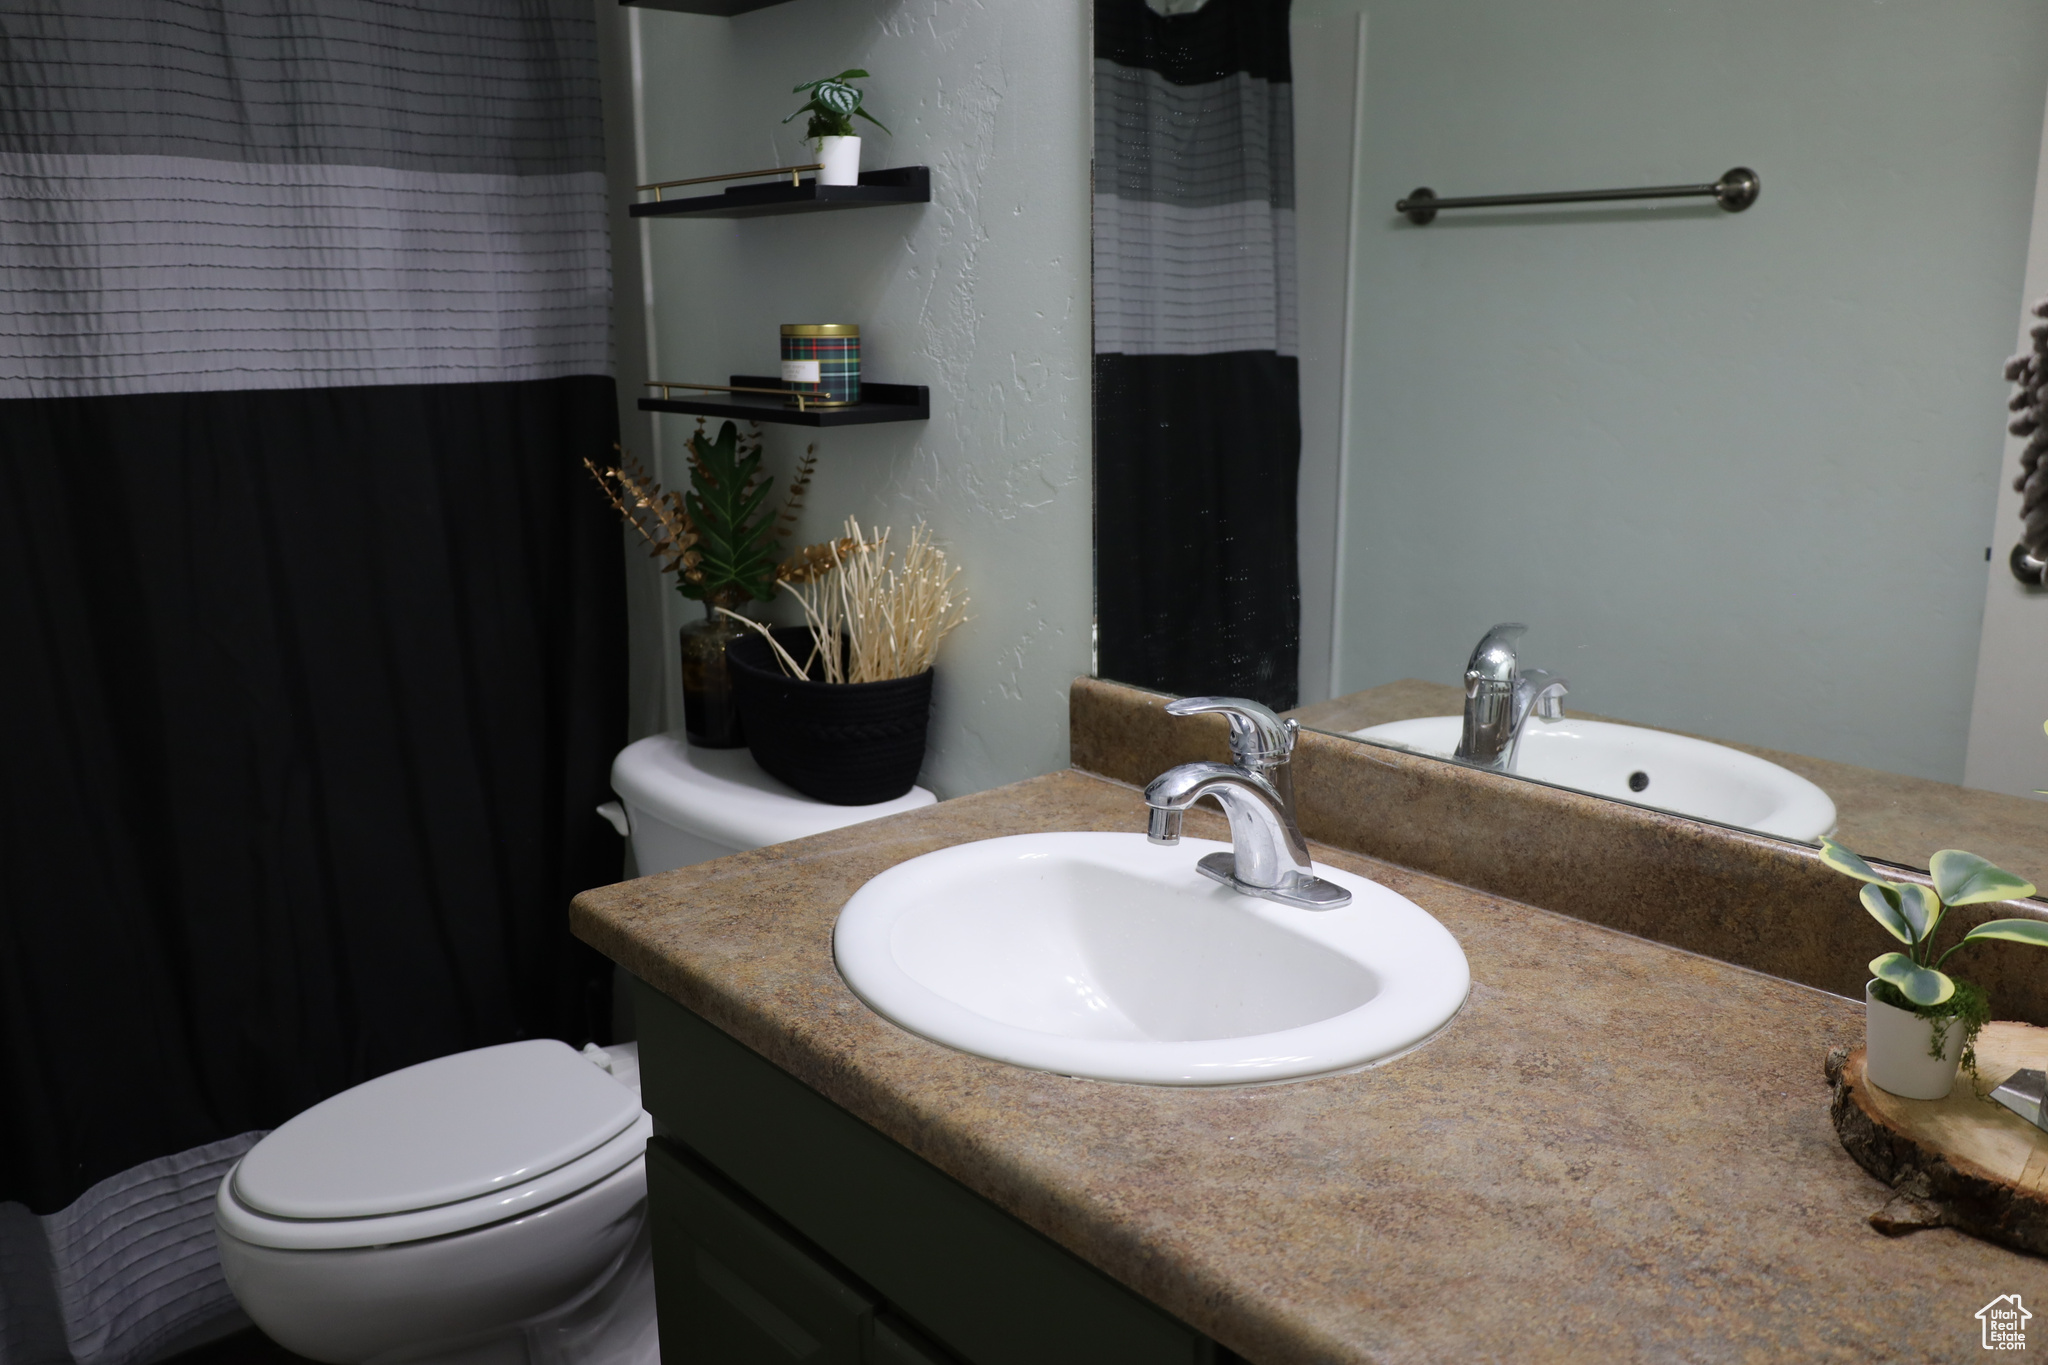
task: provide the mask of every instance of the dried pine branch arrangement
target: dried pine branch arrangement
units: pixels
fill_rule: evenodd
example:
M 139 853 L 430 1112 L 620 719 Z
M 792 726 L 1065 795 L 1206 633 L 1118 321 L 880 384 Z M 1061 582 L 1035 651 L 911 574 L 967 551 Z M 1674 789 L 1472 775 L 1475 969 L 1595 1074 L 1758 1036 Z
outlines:
M 803 548 L 786 560 L 779 573 L 780 582 L 803 605 L 813 644 L 808 657 L 799 663 L 764 626 L 733 615 L 766 637 L 783 671 L 791 677 L 828 683 L 859 683 L 913 677 L 931 668 L 942 640 L 967 619 L 968 598 L 954 586 L 960 570 L 950 565 L 921 520 L 913 529 L 899 563 L 889 550 L 890 529 L 867 540 L 855 519 L 849 518 L 842 539 Z
M 774 596 L 782 546 L 795 526 L 816 466 L 815 444 L 806 450 L 779 509 L 768 505 L 774 480 L 761 469 L 762 444 L 757 430 L 742 438 L 734 422 L 724 422 L 713 440 L 701 420 L 687 444 L 691 484 L 687 493 L 663 490 L 640 464 L 621 454 L 621 465 L 602 470 L 586 458 L 585 465 L 617 511 L 663 561 L 663 571 L 677 574 L 676 587 L 683 596 L 725 606 Z

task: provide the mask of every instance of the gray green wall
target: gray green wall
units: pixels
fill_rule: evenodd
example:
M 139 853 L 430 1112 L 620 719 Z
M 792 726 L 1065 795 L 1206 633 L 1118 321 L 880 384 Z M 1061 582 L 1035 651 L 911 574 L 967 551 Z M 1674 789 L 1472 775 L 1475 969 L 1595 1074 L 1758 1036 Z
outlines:
M 2002 448 L 2004 360 L 2013 347 L 2048 72 L 2048 9 L 2034 0 L 1816 0 L 1651 7 L 1608 0 L 1372 0 L 1368 31 L 1341 556 L 1336 632 L 1338 692 L 1412 676 L 1453 682 L 1479 633 L 1498 620 L 1528 621 L 1527 661 L 1569 674 L 1580 709 L 1944 780 L 1961 780 L 1987 571 L 1984 557 Z M 1447 195 L 1709 180 L 1738 163 L 1762 173 L 1762 201 L 1741 216 L 1690 205 L 1449 214 L 1420 230 L 1393 215 L 1393 201 L 1421 183 Z
M 941 652 L 931 745 L 923 781 L 947 797 L 1065 766 L 1067 684 L 1089 670 L 1092 599 L 1089 365 L 1089 8 L 1078 0 L 990 6 L 894 0 L 795 0 L 728 20 L 639 9 L 612 16 L 613 180 L 622 193 L 629 184 L 808 161 L 791 87 L 853 66 L 870 70 L 869 105 L 894 136 L 863 124 L 865 167 L 929 164 L 935 186 L 931 205 L 734 221 L 617 222 L 621 389 L 651 377 L 718 383 L 734 372 L 775 373 L 781 322 L 857 321 L 869 378 L 932 387 L 932 421 L 807 433 L 796 427 L 766 427 L 769 464 L 784 474 L 814 438 L 820 462 L 798 540 L 829 539 L 849 513 L 904 535 L 923 516 L 961 569 L 974 617 Z M 680 725 L 674 633 L 688 605 L 634 560 L 635 721 L 640 732 Z M 695 419 L 627 414 L 628 444 L 659 457 L 670 483 L 685 478 L 680 448 Z

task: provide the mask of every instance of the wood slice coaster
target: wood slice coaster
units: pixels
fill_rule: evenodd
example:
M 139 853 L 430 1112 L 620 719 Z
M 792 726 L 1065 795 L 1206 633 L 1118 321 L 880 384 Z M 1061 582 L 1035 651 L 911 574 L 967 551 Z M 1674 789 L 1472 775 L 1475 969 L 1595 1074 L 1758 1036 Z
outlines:
M 1991 1089 L 2022 1068 L 2048 1069 L 2048 1029 L 2012 1022 L 1992 1022 L 1977 1039 L 1978 1081 L 1963 1071 L 1949 1097 L 1936 1101 L 1900 1099 L 1866 1080 L 1864 1049 L 1830 1049 L 1825 1068 L 1834 1089 L 1830 1115 L 1842 1143 L 1859 1165 L 1898 1192 L 1868 1220 L 1879 1231 L 1894 1236 L 1927 1227 L 1949 1227 L 2028 1253 L 2048 1256 L 2048 1134 L 1987 1097 Z

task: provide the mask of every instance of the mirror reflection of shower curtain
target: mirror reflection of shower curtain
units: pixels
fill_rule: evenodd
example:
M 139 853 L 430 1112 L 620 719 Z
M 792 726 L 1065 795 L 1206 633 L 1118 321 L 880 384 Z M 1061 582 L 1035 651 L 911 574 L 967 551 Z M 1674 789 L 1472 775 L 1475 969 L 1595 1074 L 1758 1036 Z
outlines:
M 1288 0 L 1213 0 L 1197 9 L 1163 0 L 1097 0 L 1094 225 L 1096 570 L 1099 673 L 1105 677 L 1181 694 L 1230 693 L 1289 708 L 1298 696 L 1299 604 L 1296 511 L 1300 434 L 1296 348 L 1294 201 Z

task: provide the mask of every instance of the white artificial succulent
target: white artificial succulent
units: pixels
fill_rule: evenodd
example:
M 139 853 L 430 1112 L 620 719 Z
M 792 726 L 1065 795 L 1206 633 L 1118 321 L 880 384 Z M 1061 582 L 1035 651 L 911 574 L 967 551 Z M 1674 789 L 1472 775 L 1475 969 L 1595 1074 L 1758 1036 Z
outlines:
M 863 108 L 864 94 L 851 80 L 868 78 L 869 73 L 863 69 L 852 68 L 830 77 L 794 86 L 793 93 L 807 94 L 809 98 L 785 123 L 807 114 L 809 118 L 805 135 L 807 139 L 829 136 L 853 136 L 852 117 L 859 116 L 887 132 L 887 127 Z

